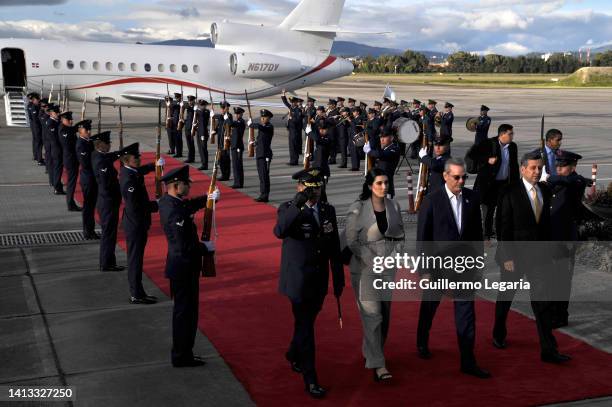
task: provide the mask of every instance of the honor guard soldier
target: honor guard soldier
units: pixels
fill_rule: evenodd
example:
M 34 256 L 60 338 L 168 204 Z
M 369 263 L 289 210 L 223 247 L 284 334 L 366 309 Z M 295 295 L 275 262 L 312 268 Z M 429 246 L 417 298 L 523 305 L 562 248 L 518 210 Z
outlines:
M 313 167 L 318 168 L 325 184 L 330 175 L 330 168 L 328 162 L 332 141 L 329 136 L 329 129 L 331 125 L 326 119 L 320 119 L 315 122 L 311 129 L 307 129 L 307 136 L 313 139 L 315 147 L 313 162 Z M 325 194 L 324 185 L 323 186 L 323 201 L 327 201 Z
M 398 163 L 400 159 L 400 152 L 398 144 L 394 140 L 394 131 L 391 125 L 386 125 L 380 136 L 380 146 L 376 148 L 372 148 L 369 142 L 364 145 L 363 150 L 365 154 L 375 158 L 375 168 L 379 168 L 385 172 L 388 178 L 389 187 L 388 190 L 388 194 L 392 200 L 394 196 L 394 185 L 393 180 Z
M 197 140 L 196 140 L 201 163 L 199 170 L 208 170 L 208 152 L 207 148 L 209 136 L 209 128 L 210 112 L 207 108 L 208 102 L 205 100 L 200 100 L 198 104 L 198 108 L 196 112 L 198 116 Z
M 196 99 L 195 96 L 188 96 L 188 105 L 185 109 L 185 127 L 184 125 L 185 138 L 187 142 L 188 153 L 187 160 L 185 160 L 185 163 L 191 163 L 195 162 L 195 144 L 194 139 L 192 136 L 192 127 L 194 118 L 195 104 Z
M 82 216 L 83 230 L 84 238 L 88 240 L 100 238 L 95 231 L 95 210 L 98 192 L 98 188 L 92 164 L 92 153 L 94 149 L 93 143 L 91 139 L 91 120 L 84 120 L 77 123 L 75 126 L 78 132 L 78 138 L 76 144 L 76 150 L 80 168 L 79 181 L 83 197 Z
M 270 121 L 274 115 L 267 109 L 260 110 L 260 123 L 253 123 L 251 119 L 248 119 L 247 126 L 259 130 L 255 142 L 255 155 L 260 187 L 260 196 L 254 199 L 257 202 L 268 202 L 270 190 L 270 166 L 273 155 L 271 147 L 272 139 L 274 135 L 274 127 Z
M 50 169 L 51 167 L 51 150 L 47 126 L 47 121 L 49 117 L 48 110 L 50 106 L 48 103 L 48 98 L 43 98 L 45 99 L 41 99 L 41 108 L 39 111 L 39 116 L 38 118 L 41 125 L 41 133 L 43 144 L 44 149 L 45 173 L 48 174 L 49 184 L 52 187 L 52 173 Z
M 360 164 L 361 154 L 362 150 L 357 148 L 355 144 L 355 136 L 359 133 L 363 132 L 362 112 L 360 107 L 353 108 L 351 113 L 352 117 L 349 123 L 348 135 L 350 156 L 351 156 L 351 171 L 360 171 Z
M 225 141 L 225 137 L 231 137 L 231 133 L 226 135 L 225 132 L 225 122 L 227 121 L 230 126 L 232 122 L 232 116 L 229 112 L 230 104 L 225 101 L 220 103 L 221 111 L 219 114 L 214 115 L 216 127 L 213 131 L 217 136 L 217 147 L 221 152 L 219 162 L 219 167 L 221 171 L 221 176 L 218 181 L 226 181 L 230 179 L 231 164 L 230 151 L 224 149 Z
M 337 123 L 337 119 L 339 115 L 339 111 L 337 107 L 337 101 L 334 99 L 329 99 L 327 107 L 326 115 L 329 126 L 328 127 L 328 136 L 331 141 L 329 153 L 329 157 L 328 164 L 336 164 L 336 157 L 339 150 L 338 143 L 338 134 L 337 130 L 335 126 Z
M 172 128 L 172 134 L 174 139 L 175 151 L 174 157 L 179 158 L 183 157 L 182 153 L 183 151 L 183 144 L 182 133 L 177 130 L 180 117 L 181 104 L 183 103 L 182 97 L 182 93 L 174 93 L 175 99 L 171 106 Z
M 446 102 L 444 108 L 444 112 L 441 116 L 440 131 L 440 136 L 443 138 L 452 140 L 452 128 L 454 117 L 453 110 L 454 106 L 451 102 Z
M 48 109 L 49 113 L 49 117 L 46 124 L 49 144 L 51 151 L 51 168 L 50 166 L 51 174 L 51 182 L 54 189 L 54 194 L 59 195 L 65 195 L 62 182 L 63 166 L 63 154 L 61 145 L 59 139 L 59 126 L 60 128 L 59 116 L 60 110 L 58 106 L 52 106 Z
M 302 129 L 305 131 L 308 124 L 312 124 L 317 113 L 317 109 L 315 106 L 316 99 L 312 98 L 313 97 L 308 97 L 307 99 L 307 103 L 304 109 L 303 116 L 303 122 Z
M 287 126 L 289 134 L 288 140 L 289 148 L 289 162 L 286 164 L 293 167 L 298 165 L 299 156 L 302 150 L 302 128 L 304 119 L 301 104 L 303 100 L 296 97 L 291 97 L 291 103 L 287 100 L 286 91 L 284 90 L 281 98 L 283 103 L 289 110 L 287 122 Z
M 419 156 L 420 162 L 426 165 L 428 170 L 426 193 L 431 193 L 444 186 L 445 182 L 443 175 L 445 168 L 446 161 L 451 158 L 450 153 L 450 144 L 453 140 L 452 137 L 446 137 L 441 134 L 433 141 L 433 156 L 428 153 L 428 149 L 424 147 L 419 152 Z
M 335 128 L 336 129 L 339 149 L 340 150 L 341 160 L 340 165 L 338 165 L 338 168 L 347 168 L 347 152 L 349 140 L 349 134 L 350 123 L 349 121 L 351 113 L 350 109 L 347 107 L 343 107 L 340 111 L 341 116 Z
M 113 163 L 119 158 L 118 152 L 110 152 L 111 143 L 110 138 L 111 131 L 107 131 L 94 135 L 91 139 L 93 140 L 95 149 L 92 155 L 92 164 L 98 187 L 98 194 L 96 207 L 99 214 L 102 233 L 100 244 L 100 270 L 106 272 L 122 271 L 125 267 L 116 265 L 115 249 L 117 240 L 117 231 L 119 216 L 119 209 L 121 202 L 121 193 L 118 178 L 118 173 Z
M 374 101 L 373 105 L 373 109 L 378 113 L 380 113 L 382 109 L 383 105 L 380 101 Z
M 474 144 L 478 144 L 483 141 L 488 139 L 488 133 L 491 122 L 491 118 L 488 115 L 488 111 L 490 110 L 486 105 L 482 105 L 480 109 L 480 115 L 478 118 L 476 129 Z
M 337 97 L 337 109 L 340 110 L 344 108 L 344 103 L 346 99 L 343 97 Z
M 356 103 L 357 101 L 353 98 L 348 98 L 347 103 L 347 107 L 350 109 L 352 109 L 356 107 Z
M 79 169 L 79 163 L 76 152 L 77 128 L 73 124 L 72 112 L 68 111 L 59 115 L 62 123 L 59 130 L 59 139 L 62 149 L 62 155 L 63 165 L 67 173 L 66 199 L 68 211 L 81 211 L 81 209 L 74 200 L 74 196 L 76 187 Z
M 151 223 L 151 213 L 158 212 L 158 205 L 156 201 L 151 201 L 146 189 L 144 176 L 155 170 L 155 162 L 141 166 L 139 143 L 134 143 L 119 151 L 122 166 L 120 172 L 120 184 L 121 194 L 124 203 L 122 223 L 127 245 L 128 277 L 130 296 L 129 303 L 134 304 L 151 304 L 157 301 L 156 297 L 147 295 L 142 284 L 142 274 L 145 248 Z M 161 166 L 165 164 L 161 157 L 157 165 Z
M 167 153 L 174 156 L 176 153 L 175 138 L 176 124 L 173 125 L 172 117 L 172 113 L 174 109 L 175 102 L 173 100 L 169 95 L 165 97 L 166 104 L 169 105 L 169 109 L 170 127 L 166 127 L 167 137 L 168 137 L 169 149 Z
M 189 165 L 185 165 L 169 172 L 162 177 L 168 191 L 159 201 L 160 221 L 168 242 L 168 249 L 164 276 L 170 280 L 171 294 L 174 300 L 172 324 L 172 342 L 171 359 L 173 367 L 192 367 L 204 365 L 203 358 L 193 355 L 193 348 L 197 329 L 199 305 L 199 279 L 202 268 L 202 254 L 215 251 L 214 241 L 201 242 L 199 238 L 194 220 L 194 214 L 206 206 L 207 196 L 202 196 L 192 199 L 186 199 L 190 191 Z M 216 189 L 210 198 L 218 200 L 220 192 Z
M 27 111 L 29 120 L 30 127 L 32 134 L 33 159 L 40 165 L 44 165 L 44 161 L 42 153 L 43 146 L 41 125 L 39 120 L 40 104 L 40 95 L 37 93 L 31 93 Z
M 279 292 L 290 299 L 294 320 L 294 328 L 293 337 L 286 355 L 292 370 L 302 374 L 306 391 L 314 398 L 324 397 L 326 390 L 319 385 L 315 365 L 315 334 L 314 327 L 317 315 L 321 309 L 328 290 L 330 267 L 332 272 L 334 292 L 336 299 L 341 296 L 344 285 L 343 265 L 341 261 L 339 237 L 335 210 L 333 206 L 320 200 L 323 179 L 321 170 L 315 167 L 295 173 L 292 178 L 298 180 L 297 193 L 294 199 L 279 206 L 274 233 L 277 238 L 282 239 L 281 267 L 279 282 Z
M 437 103 L 437 101 L 430 99 L 428 101 L 427 107 L 429 110 L 429 114 L 433 117 L 435 117 L 438 113 L 438 111 L 436 107 Z
M 243 118 L 244 110 L 240 107 L 235 107 L 234 110 L 235 117 L 231 124 L 231 140 L 230 144 L 233 179 L 234 181 L 232 187 L 230 188 L 239 189 L 244 187 L 244 174 L 243 163 L 244 141 L 244 135 L 246 127 L 246 124 Z M 300 132 L 298 133 L 301 140 L 301 121 L 300 123 Z
M 410 111 L 410 116 L 409 118 L 420 123 L 421 121 L 420 111 L 421 103 L 418 99 L 413 99 L 412 104 L 412 108 Z

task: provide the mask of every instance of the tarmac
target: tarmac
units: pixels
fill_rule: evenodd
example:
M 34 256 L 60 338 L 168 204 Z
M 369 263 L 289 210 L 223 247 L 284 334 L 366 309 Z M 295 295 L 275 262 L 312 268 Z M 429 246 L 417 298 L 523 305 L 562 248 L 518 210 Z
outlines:
M 31 135 L 29 129 L 5 127 L 3 105 L 0 112 L 0 151 L 4 152 L 0 167 L 0 370 L 0 386 L 44 385 L 49 386 L 73 386 L 77 399 L 64 405 L 89 406 L 247 406 L 253 404 L 248 393 L 204 335 L 198 332 L 195 350 L 207 360 L 205 368 L 173 369 L 169 361 L 171 342 L 171 301 L 145 276 L 145 290 L 161 299 L 157 305 L 135 306 L 128 303 L 126 273 L 99 273 L 98 268 L 98 243 L 80 241 L 81 214 L 66 211 L 65 199 L 53 195 L 43 170 L 31 161 Z M 546 128 L 556 127 L 564 132 L 563 148 L 580 153 L 585 156 L 578 171 L 589 178 L 592 162 L 599 165 L 599 181 L 606 184 L 612 180 L 612 142 L 610 138 L 612 89 L 487 89 L 434 86 L 399 86 L 393 88 L 400 99 L 451 101 L 455 106 L 453 155 L 462 157 L 474 138 L 464 127 L 467 118 L 478 114 L 481 103 L 488 105 L 493 119 L 490 136 L 501 122 L 514 124 L 520 154 L 538 147 L 541 115 L 545 114 Z M 607 302 L 574 302 L 571 309 L 572 322 L 565 332 L 607 352 L 612 352 L 612 299 Z M 290 176 L 297 168 L 284 165 L 288 160 L 287 132 L 282 122 L 284 110 L 273 110 L 276 131 L 273 144 L 271 204 L 276 205 L 293 197 L 296 188 Z M 157 118 L 155 109 L 124 108 L 124 144 L 140 141 L 142 151 L 154 151 Z M 307 89 L 310 95 L 324 102 L 330 97 L 351 96 L 370 104 L 382 96 L 384 83 L 355 82 L 343 79 Z M 327 195 L 342 216 L 361 190 L 362 174 L 333 167 Z M 50 231 L 77 236 L 69 243 L 33 243 L 10 248 L 5 242 L 9 236 L 48 237 Z M 254 160 L 245 159 L 245 193 L 254 197 L 259 193 Z M 118 122 L 118 109 L 104 106 L 102 113 L 102 128 L 113 130 L 115 142 Z M 408 166 L 404 164 L 396 177 L 397 198 L 403 208 L 407 207 L 405 174 Z M 612 293 L 612 274 L 594 272 L 587 279 Z M 564 404 L 580 406 L 607 406 L 612 404 L 612 397 Z M 530 316 L 527 304 L 518 302 L 515 309 Z M 125 253 L 117 248 L 118 262 L 125 265 Z M 88 106 L 87 117 L 96 118 L 95 106 Z M 414 238 L 415 224 L 408 223 L 408 236 Z M 163 153 L 167 150 L 167 138 L 162 130 Z M 81 106 L 73 103 L 72 110 L 79 111 Z

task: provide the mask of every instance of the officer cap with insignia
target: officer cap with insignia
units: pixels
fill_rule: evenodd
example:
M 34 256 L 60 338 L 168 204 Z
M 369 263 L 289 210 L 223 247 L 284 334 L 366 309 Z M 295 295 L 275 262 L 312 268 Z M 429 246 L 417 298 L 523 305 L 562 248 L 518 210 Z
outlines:
M 260 114 L 261 117 L 267 117 L 272 118 L 273 116 L 273 115 L 269 110 L 265 109 L 261 109 Z
M 363 109 L 367 108 L 368 104 L 364 102 L 360 102 L 359 105 L 362 109 Z
M 325 112 L 325 110 L 326 110 L 324 106 L 321 105 L 316 108 L 317 111 L 321 111 Z
M 246 111 L 243 108 L 239 107 L 234 107 L 234 109 L 233 109 L 235 114 L 242 114 Z
M 60 119 L 73 120 L 73 112 L 71 111 L 68 111 L 61 113 L 59 116 Z
M 292 103 L 298 103 L 302 101 L 300 98 L 296 97 L 291 97 L 290 100 Z
M 42 106 L 43 105 L 48 105 L 48 98 L 44 98 L 40 100 Z
M 341 114 L 343 112 L 350 113 L 351 111 L 352 110 L 348 107 L 344 107 L 340 110 Z
M 481 106 L 480 110 L 483 111 L 488 111 L 490 110 L 489 107 L 485 106 L 486 105 L 481 105 Z
M 556 165 L 561 167 L 571 165 L 576 165 L 578 160 L 584 158 L 579 154 L 564 150 L 558 150 L 555 158 L 556 160 Z
M 377 110 L 373 108 L 369 108 L 367 112 L 369 113 L 367 114 L 376 114 L 377 112 Z
M 200 100 L 199 100 L 198 104 L 201 106 L 205 106 L 209 104 L 208 101 L 204 100 L 204 99 Z
M 186 98 L 188 98 L 188 101 L 195 101 L 196 99 L 196 97 L 192 95 L 190 95 Z
M 391 99 L 387 97 L 384 97 L 383 99 L 383 103 L 391 103 Z
M 83 128 L 87 130 L 91 130 L 92 126 L 92 121 L 88 119 L 87 119 L 80 121 L 74 125 L 77 128 Z
M 401 107 L 402 106 L 408 105 L 408 101 L 405 100 L 401 100 L 400 103 Z
M 314 167 L 307 170 L 303 170 L 296 173 L 292 175 L 292 178 L 307 187 L 311 187 L 318 188 L 323 185 L 323 175 L 320 169 L 316 167 Z
M 174 93 L 175 99 L 180 99 L 182 98 L 182 94 L 180 93 Z
M 382 105 L 383 104 L 379 101 L 375 101 L 374 104 L 374 106 L 378 106 L 381 107 Z
M 434 138 L 433 143 L 435 145 L 445 145 L 450 144 L 453 140 L 453 138 L 449 136 L 446 136 L 438 135 Z
M 337 97 L 337 101 L 340 102 L 344 102 L 346 99 L 342 97 Z
M 111 135 L 111 131 L 105 131 L 100 133 L 99 133 L 92 136 L 90 138 L 91 141 L 101 141 L 107 144 L 111 143 L 110 137 Z
M 412 103 L 414 104 L 421 105 L 421 101 L 417 99 L 413 99 Z
M 316 101 L 317 100 L 311 97 L 308 97 L 307 100 L 308 102 L 315 103 Z
M 177 182 L 191 183 L 193 181 L 189 177 L 189 165 L 184 165 L 184 166 L 174 169 L 166 173 L 161 179 L 166 185 Z
M 50 112 L 54 112 L 59 114 L 60 113 L 60 109 L 59 106 L 55 105 L 49 105 L 48 110 Z
M 424 104 L 421 104 L 419 108 L 420 111 L 429 112 L 429 108 Z
M 362 110 L 360 106 L 356 106 L 352 108 L 351 111 L 353 112 L 357 112 L 361 114 Z
M 118 152 L 119 156 L 132 155 L 136 157 L 140 157 L 139 146 L 139 144 L 140 143 L 136 142 L 125 147 Z
M 395 131 L 390 120 L 389 119 L 385 125 L 380 135 L 380 137 L 392 137 L 395 135 Z
M 328 102 L 328 105 L 335 105 L 333 106 L 337 105 L 337 101 L 335 99 L 331 99 L 331 97 Z
M 428 102 L 429 105 L 436 105 L 437 103 L 435 100 L 429 99 Z
M 220 103 L 220 107 L 223 108 L 229 108 L 231 106 L 229 102 L 225 101 L 224 101 Z
M 447 108 L 452 108 L 455 106 L 452 103 L 448 102 L 446 102 L 444 107 Z
M 356 100 L 353 98 L 348 98 L 348 102 L 351 103 L 356 103 Z

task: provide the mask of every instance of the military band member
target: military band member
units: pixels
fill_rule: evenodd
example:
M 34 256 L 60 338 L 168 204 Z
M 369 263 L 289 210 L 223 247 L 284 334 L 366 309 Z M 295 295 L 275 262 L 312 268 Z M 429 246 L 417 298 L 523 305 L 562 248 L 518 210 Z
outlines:
M 172 97 L 168 95 L 165 98 L 166 104 L 170 104 L 169 112 L 170 114 L 171 123 L 169 129 L 167 126 L 166 130 L 168 139 L 169 147 L 167 154 L 174 155 L 176 154 L 176 146 L 175 144 L 176 140 L 175 133 L 176 129 L 176 125 L 173 125 L 172 115 L 174 110 L 175 101 L 173 101 Z
M 59 126 L 60 128 L 59 116 L 60 110 L 58 106 L 52 106 L 48 109 L 49 113 L 49 117 L 46 122 L 47 131 L 47 135 L 51 152 L 50 156 L 51 160 L 51 164 L 50 168 L 51 174 L 51 182 L 54 190 L 54 194 L 59 195 L 65 195 L 62 182 L 63 166 L 63 154 L 61 145 L 59 139 Z
M 440 136 L 448 139 L 452 139 L 452 127 L 454 119 L 453 110 L 454 106 L 451 102 L 446 102 L 444 108 L 444 112 L 441 116 L 440 132 Z
M 376 112 L 378 114 L 382 112 L 383 104 L 379 101 L 374 101 L 373 106 L 373 108 Z
M 317 315 L 321 309 L 328 290 L 330 267 L 332 272 L 334 292 L 336 299 L 341 296 L 344 285 L 343 267 L 341 262 L 339 237 L 335 210 L 333 206 L 320 200 L 321 190 L 323 184 L 322 173 L 317 167 L 295 173 L 292 178 L 298 180 L 297 193 L 293 200 L 280 205 L 277 214 L 277 222 L 274 228 L 275 237 L 282 239 L 281 267 L 279 282 L 279 292 L 289 298 L 294 316 L 294 328 L 293 337 L 286 355 L 292 370 L 302 374 L 306 390 L 313 398 L 321 398 L 325 396 L 326 390 L 319 385 L 315 364 L 315 334 L 314 327 Z
M 120 188 L 124 204 L 122 222 L 123 229 L 126 236 L 128 268 L 128 277 L 130 296 L 129 303 L 134 304 L 151 304 L 157 301 L 156 297 L 147 295 L 142 284 L 142 276 L 145 246 L 148 238 L 148 233 L 151 223 L 151 213 L 158 212 L 158 203 L 154 200 L 150 201 L 143 176 L 155 170 L 155 163 L 141 165 L 139 143 L 134 143 L 119 151 L 122 166 L 120 172 Z M 163 158 L 160 158 L 160 166 L 164 165 Z
M 92 165 L 97 183 L 98 187 L 98 194 L 96 206 L 100 219 L 102 234 L 100 241 L 100 270 L 106 272 L 111 272 L 122 271 L 125 267 L 117 265 L 116 261 L 115 250 L 117 239 L 117 231 L 119 216 L 119 209 L 121 202 L 121 193 L 118 178 L 118 173 L 113 163 L 119 158 L 118 152 L 111 152 L 110 130 L 92 136 L 95 149 L 92 154 Z
M 447 160 L 451 158 L 449 149 L 452 141 L 452 137 L 446 137 L 441 134 L 435 139 L 434 138 L 432 155 L 428 154 L 428 149 L 424 147 L 419 152 L 419 156 L 420 162 L 426 165 L 428 170 L 427 185 L 426 190 L 427 194 L 432 193 L 436 190 L 444 186 L 445 182 L 443 174 Z
M 412 109 L 410 110 L 410 114 L 409 118 L 420 123 L 421 121 L 420 110 L 421 106 L 421 102 L 417 99 L 413 99 L 412 104 Z
M 429 114 L 433 117 L 435 117 L 438 113 L 437 106 L 437 101 L 430 99 L 428 101 L 427 107 L 429 110 Z
M 296 97 L 291 97 L 291 103 L 287 100 L 286 91 L 283 90 L 283 93 L 281 98 L 284 104 L 289 110 L 287 122 L 288 133 L 289 157 L 289 162 L 286 164 L 293 167 L 298 165 L 299 156 L 302 150 L 302 128 L 304 120 L 303 112 L 301 106 L 303 100 Z
M 189 165 L 185 165 L 169 172 L 162 177 L 168 191 L 159 201 L 160 221 L 168 242 L 168 249 L 165 270 L 165 277 L 169 279 L 172 296 L 174 300 L 172 324 L 172 342 L 171 359 L 173 367 L 192 367 L 201 366 L 206 364 L 202 358 L 193 354 L 193 348 L 197 329 L 199 305 L 199 279 L 202 268 L 202 257 L 205 253 L 215 251 L 215 244 L 211 241 L 200 242 L 193 216 L 199 210 L 205 207 L 207 200 L 207 196 L 202 196 L 191 199 L 186 199 L 190 191 Z M 217 189 L 210 198 L 219 200 L 219 192 Z
M 366 123 L 368 119 L 368 106 L 366 103 L 362 102 L 360 102 L 359 106 L 361 110 L 361 117 L 360 115 L 361 121 L 362 123 Z
M 59 140 L 62 150 L 62 157 L 63 165 L 66 170 L 67 177 L 66 192 L 66 197 L 67 207 L 69 211 L 81 211 L 82 209 L 78 206 L 74 200 L 74 196 L 75 192 L 79 169 L 79 163 L 76 152 L 77 128 L 73 125 L 72 112 L 65 112 L 60 114 L 61 124 L 59 130 Z
M 372 148 L 369 142 L 364 145 L 363 151 L 368 155 L 375 159 L 375 168 L 381 169 L 386 173 L 388 180 L 388 195 L 392 200 L 395 192 L 393 180 L 395 173 L 395 171 L 400 159 L 400 152 L 398 144 L 394 140 L 394 133 L 393 128 L 389 125 L 387 125 L 382 132 L 380 136 L 380 146 L 377 148 Z
M 478 144 L 483 141 L 488 139 L 488 133 L 491 122 L 491 118 L 488 115 L 488 111 L 490 110 L 486 105 L 482 105 L 480 109 L 480 115 L 478 118 L 476 129 L 474 144 Z
M 349 123 L 348 134 L 350 157 L 351 155 L 351 171 L 360 171 L 360 156 L 361 158 L 360 150 L 363 151 L 363 150 L 357 148 L 354 141 L 356 134 L 363 132 L 362 112 L 360 107 L 356 107 L 352 109 L 351 114 L 352 116 Z
M 243 152 L 244 152 L 244 135 L 246 127 L 246 124 L 243 118 L 244 110 L 240 107 L 235 107 L 234 110 L 235 117 L 231 124 L 231 157 L 233 178 L 234 182 L 230 188 L 239 189 L 244 187 Z M 301 127 L 299 137 L 301 138 Z
M 340 110 L 344 108 L 344 103 L 346 99 L 344 97 L 340 97 L 340 96 L 336 98 L 337 102 L 337 109 Z
M 190 95 L 188 98 L 188 106 L 185 107 L 185 124 L 184 128 L 185 138 L 187 142 L 188 153 L 187 160 L 185 160 L 185 163 L 191 163 L 195 162 L 195 142 L 192 136 L 192 128 L 195 109 L 195 104 L 196 100 L 195 96 Z
M 171 106 L 172 128 L 172 135 L 174 139 L 175 152 L 174 157 L 179 158 L 183 157 L 183 143 L 182 132 L 178 131 L 177 129 L 180 118 L 180 113 L 181 105 L 183 102 L 183 98 L 181 93 L 174 93 L 175 99 Z
M 352 109 L 356 107 L 356 100 L 353 98 L 348 98 L 347 103 L 347 107 L 352 110 Z
M 350 122 L 347 120 L 350 118 L 351 112 L 348 107 L 345 107 L 339 110 L 341 115 L 336 126 L 336 131 L 338 140 L 338 144 L 341 157 L 340 165 L 338 165 L 338 168 L 347 168 L 347 152 L 349 141 L 349 134 Z
M 437 135 L 437 131 L 435 125 L 435 117 L 437 113 L 437 110 L 430 110 L 429 106 L 431 106 L 433 101 L 430 100 L 428 105 L 427 107 L 423 106 L 421 108 L 421 122 L 424 130 L 424 134 L 428 141 L 428 145 L 432 144 Z M 433 108 L 435 109 L 435 104 Z
M 214 115 L 216 127 L 212 132 L 217 135 L 217 148 L 221 150 L 219 162 L 219 167 L 221 171 L 221 176 L 218 181 L 225 181 L 230 179 L 231 164 L 230 151 L 224 149 L 225 137 L 231 137 L 231 133 L 226 135 L 225 132 L 225 124 L 226 120 L 231 126 L 232 116 L 229 112 L 230 103 L 226 102 L 223 102 L 219 104 L 221 109 L 220 113 Z
M 329 157 L 328 164 L 336 164 L 336 158 L 339 148 L 338 132 L 335 125 L 340 114 L 337 105 L 337 100 L 333 99 L 329 99 L 327 107 L 327 111 L 325 112 L 329 126 L 328 127 L 328 136 L 331 141 L 329 153 Z
M 378 116 L 378 112 L 375 108 L 370 108 L 367 115 L 368 119 L 366 125 L 366 130 L 368 137 L 369 144 L 372 149 L 380 149 L 380 134 L 383 123 L 382 119 Z
M 201 162 L 199 170 L 208 170 L 208 152 L 207 148 L 209 136 L 209 128 L 210 112 L 207 108 L 208 102 L 205 100 L 200 100 L 198 104 L 198 108 L 196 112 L 198 116 L 197 141 L 198 150 Z
M 92 164 L 92 155 L 94 148 L 92 140 L 90 140 L 91 134 L 91 120 L 84 120 L 77 123 L 75 126 L 78 130 L 78 138 L 76 144 L 76 150 L 80 168 L 79 181 L 83 197 L 82 210 L 82 218 L 84 238 L 88 240 L 101 238 L 95 231 L 95 210 L 98 192 L 98 188 Z
M 268 202 L 270 190 L 270 166 L 273 155 L 271 147 L 272 139 L 274 135 L 274 127 L 270 122 L 274 115 L 267 109 L 260 110 L 260 123 L 253 123 L 251 119 L 248 119 L 247 126 L 259 130 L 255 142 L 255 155 L 260 186 L 260 196 L 254 199 L 257 202 Z
M 42 152 L 43 146 L 41 125 L 39 120 L 40 104 L 40 95 L 37 93 L 30 93 L 30 102 L 27 110 L 32 137 L 33 158 L 40 166 L 44 165 L 43 153 Z

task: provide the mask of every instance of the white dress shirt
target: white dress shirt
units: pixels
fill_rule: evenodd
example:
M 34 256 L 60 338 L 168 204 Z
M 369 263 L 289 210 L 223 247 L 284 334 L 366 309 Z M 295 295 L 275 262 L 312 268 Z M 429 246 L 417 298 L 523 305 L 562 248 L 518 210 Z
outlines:
M 534 215 L 536 217 L 535 206 L 534 202 L 532 198 L 532 194 L 531 190 L 535 188 L 540 206 L 540 209 L 542 212 L 543 208 L 543 196 L 541 191 L 538 185 L 537 184 L 533 185 L 532 185 L 523 178 L 522 177 L 522 181 L 526 190 Z
M 455 195 L 448 187 L 445 183 L 445 187 L 450 203 L 459 233 L 461 233 L 462 227 L 461 221 L 462 219 L 462 193 L 459 193 L 459 195 Z
M 501 163 L 498 171 L 496 175 L 496 180 L 502 181 L 507 179 L 509 175 L 509 143 L 504 145 L 500 141 L 499 143 L 501 150 Z

